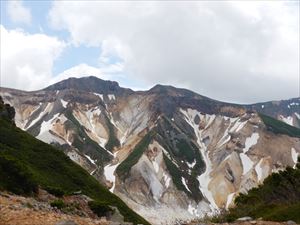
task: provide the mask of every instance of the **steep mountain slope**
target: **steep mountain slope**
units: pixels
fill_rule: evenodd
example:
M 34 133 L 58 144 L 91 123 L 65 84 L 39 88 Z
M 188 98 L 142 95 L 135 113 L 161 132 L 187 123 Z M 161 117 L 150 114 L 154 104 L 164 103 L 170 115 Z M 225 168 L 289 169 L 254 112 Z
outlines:
M 262 108 L 259 104 L 248 106 L 224 103 L 197 94 L 188 90 L 158 85 L 148 91 L 136 92 L 119 87 L 115 82 L 105 81 L 92 77 L 77 79 L 71 78 L 39 91 L 30 92 L 1 88 L 0 94 L 4 96 L 5 102 L 12 104 L 16 109 L 16 124 L 41 140 L 60 146 L 71 159 L 79 164 L 139 213 L 154 224 L 166 224 L 179 220 L 186 220 L 214 213 L 220 209 L 229 207 L 239 192 L 245 192 L 261 183 L 272 172 L 295 165 L 297 156 L 300 152 L 300 142 L 297 128 L 286 125 L 285 132 L 274 132 L 278 121 L 274 123 L 255 111 L 255 107 Z M 298 108 L 292 107 L 290 113 L 296 114 Z
M 106 204 L 117 207 L 126 221 L 130 221 L 136 224 L 150 224 L 130 209 L 124 202 L 101 185 L 83 169 L 70 160 L 64 153 L 36 139 L 27 133 L 16 127 L 9 119 L 6 115 L 10 115 L 11 110 L 9 106 L 3 107 L 2 99 L 0 97 L 0 113 L 1 111 L 0 121 L 0 189 L 11 191 L 18 194 L 32 194 L 37 191 L 38 185 L 45 189 L 56 188 L 63 190 L 67 193 L 80 192 L 96 200 L 101 201 Z

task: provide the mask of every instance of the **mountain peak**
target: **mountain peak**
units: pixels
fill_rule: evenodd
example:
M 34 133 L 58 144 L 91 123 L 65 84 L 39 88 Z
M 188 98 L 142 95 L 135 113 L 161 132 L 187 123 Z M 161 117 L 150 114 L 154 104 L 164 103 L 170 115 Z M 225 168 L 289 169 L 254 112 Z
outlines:
M 76 78 L 72 77 L 49 86 L 43 90 L 49 91 L 70 89 L 74 89 L 84 91 L 93 92 L 103 94 L 128 94 L 133 92 L 132 90 L 120 87 L 118 83 L 118 82 L 115 81 L 103 80 L 94 76 L 90 76 L 86 77 Z

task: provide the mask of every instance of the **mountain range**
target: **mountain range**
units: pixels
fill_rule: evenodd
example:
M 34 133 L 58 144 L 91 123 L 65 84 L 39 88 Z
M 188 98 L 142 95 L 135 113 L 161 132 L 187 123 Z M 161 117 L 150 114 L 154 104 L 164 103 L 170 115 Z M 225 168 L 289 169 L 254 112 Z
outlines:
M 191 91 L 170 86 L 157 85 L 146 91 L 136 91 L 120 87 L 117 82 L 101 80 L 95 77 L 68 78 L 41 90 L 29 92 L 1 87 L 0 94 L 4 101 L 15 108 L 15 121 L 16 125 L 42 141 L 57 147 L 125 202 L 135 211 L 154 224 L 171 224 L 179 220 L 188 220 L 217 213 L 234 205 L 234 200 L 240 193 L 244 193 L 262 183 L 267 176 L 288 166 L 295 167 L 300 150 L 300 98 L 278 101 L 272 101 L 246 105 L 221 102 L 198 94 Z

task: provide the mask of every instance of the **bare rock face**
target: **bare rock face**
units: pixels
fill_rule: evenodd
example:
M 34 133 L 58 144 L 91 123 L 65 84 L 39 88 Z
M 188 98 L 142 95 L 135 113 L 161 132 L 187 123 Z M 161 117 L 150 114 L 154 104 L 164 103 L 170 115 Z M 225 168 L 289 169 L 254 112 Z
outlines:
M 116 82 L 104 81 L 91 77 L 78 79 L 71 78 L 39 91 L 30 92 L 1 88 L 0 93 L 5 103 L 11 104 L 15 109 L 15 124 L 43 141 L 55 145 L 63 150 L 70 158 L 81 166 L 123 200 L 133 209 L 154 224 L 170 224 L 177 220 L 189 220 L 211 214 L 233 206 L 234 198 L 241 192 L 245 192 L 261 183 L 270 174 L 289 166 L 294 166 L 300 153 L 300 139 L 270 131 L 263 122 L 258 112 L 267 114 L 298 127 L 300 98 L 275 103 L 270 102 L 244 106 L 216 101 L 184 89 L 179 89 L 169 86 L 158 85 L 148 91 L 138 92 L 119 87 Z

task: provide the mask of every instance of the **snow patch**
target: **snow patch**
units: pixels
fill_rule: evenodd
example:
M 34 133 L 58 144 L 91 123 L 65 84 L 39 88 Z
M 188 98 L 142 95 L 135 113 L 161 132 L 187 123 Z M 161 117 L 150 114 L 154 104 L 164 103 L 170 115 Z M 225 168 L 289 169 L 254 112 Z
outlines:
M 90 175 L 93 175 L 97 169 L 96 167 L 96 169 L 90 172 Z
M 116 99 L 114 94 L 108 94 L 108 97 L 110 101 L 113 100 L 115 100 Z
M 259 138 L 259 134 L 257 133 L 252 133 L 252 135 L 250 137 L 246 138 L 245 144 L 245 148 L 243 149 L 243 153 L 240 154 L 240 156 L 243 168 L 243 175 L 244 175 L 253 167 L 254 163 L 252 161 L 246 154 L 252 146 L 253 146 L 258 143 L 257 142 Z
M 294 163 L 295 163 L 294 168 L 295 168 L 298 161 L 298 159 L 299 153 L 295 151 L 297 150 L 293 149 L 295 148 L 291 148 L 291 156 Z
M 119 164 L 120 163 L 116 163 L 118 164 L 112 165 L 111 164 L 104 167 L 104 173 L 106 180 L 107 180 L 113 183 L 113 185 L 110 189 L 111 192 L 113 193 L 115 186 L 115 181 L 116 177 L 115 177 L 114 173 L 116 169 Z
M 195 159 L 192 163 L 186 162 L 189 168 L 193 168 L 196 164 L 196 160 Z
M 35 137 L 38 139 L 49 144 L 54 142 L 54 143 L 58 142 L 57 143 L 61 144 L 61 145 L 66 143 L 61 137 L 57 136 L 53 135 L 55 134 L 50 133 L 50 131 L 53 126 L 52 122 L 58 117 L 59 113 L 56 113 L 52 118 L 47 121 L 43 121 L 40 128 L 40 133 Z
M 253 146 L 257 144 L 259 137 L 259 133 L 252 133 L 252 135 L 250 137 L 246 139 L 245 144 L 245 148 L 243 150 L 244 154 L 245 153 Z
M 293 126 L 293 117 L 291 116 L 285 117 L 281 115 L 280 114 L 280 119 L 284 122 L 292 126 Z
M 68 102 L 67 102 L 62 99 L 61 100 L 62 105 L 65 109 L 67 106 Z
M 226 207 L 224 208 L 228 209 L 233 200 L 233 198 L 235 194 L 235 192 L 232 193 L 227 196 L 227 197 Z
M 102 102 L 103 100 L 103 94 L 93 93 L 95 95 L 101 98 Z
M 187 185 L 184 177 L 181 177 L 181 179 L 182 183 L 189 192 L 191 192 Z
M 296 117 L 300 120 L 300 115 L 299 114 L 295 112 Z
M 89 156 L 85 154 L 84 154 L 87 159 L 94 165 L 96 165 L 96 160 L 94 160 Z
M 27 130 L 31 127 L 37 122 L 45 115 L 51 111 L 52 109 L 53 104 L 51 103 L 47 103 L 47 105 L 44 110 L 44 111 L 40 113 L 38 117 L 31 122 L 29 126 L 27 126 L 26 130 Z
M 211 115 L 204 115 L 204 116 L 199 112 L 195 110 L 191 109 L 187 109 L 187 111 L 180 109 L 180 111 L 185 117 L 186 122 L 191 125 L 191 126 L 194 130 L 197 140 L 198 146 L 199 144 L 201 154 L 206 166 L 205 172 L 199 176 L 197 178 L 199 182 L 199 188 L 201 191 L 203 195 L 208 201 L 211 212 L 215 212 L 218 211 L 218 207 L 215 202 L 212 194 L 208 187 L 211 179 L 210 177 L 210 173 L 212 169 L 212 166 L 206 146 L 202 141 L 202 134 L 203 130 L 199 130 L 199 126 L 198 125 L 194 123 L 194 119 L 197 114 L 200 118 L 200 120 L 206 120 L 204 121 L 210 120 Z
M 168 176 L 168 174 L 164 172 L 163 174 L 163 178 L 165 185 L 166 188 L 168 188 L 170 183 L 171 178 Z
M 238 119 L 230 129 L 229 132 L 237 132 L 243 128 L 247 122 L 247 120 L 243 122 L 239 122 L 241 121 L 239 120 Z
M 262 110 L 264 107 L 264 105 L 261 105 Z
M 188 212 L 192 215 L 198 217 L 200 216 L 198 212 L 197 208 L 193 207 L 190 203 L 188 206 Z
M 255 172 L 256 170 L 258 182 L 260 182 L 263 176 L 263 171 L 261 165 L 263 161 L 263 159 L 260 159 L 260 160 L 255 167 Z

